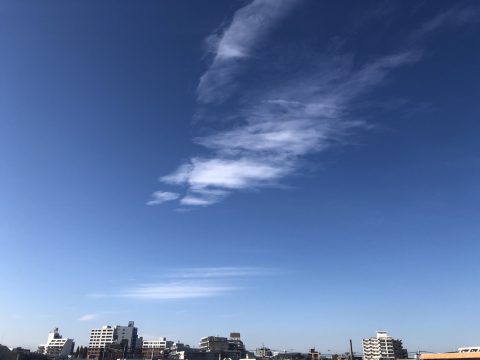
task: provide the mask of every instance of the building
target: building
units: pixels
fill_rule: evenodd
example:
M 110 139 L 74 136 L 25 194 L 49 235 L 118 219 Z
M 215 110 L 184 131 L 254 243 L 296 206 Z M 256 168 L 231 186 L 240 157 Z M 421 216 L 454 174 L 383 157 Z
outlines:
M 384 331 L 377 331 L 376 336 L 367 339 L 363 339 L 362 343 L 363 347 L 364 360 L 385 360 L 404 359 L 408 358 L 407 350 L 403 348 L 402 341 L 398 339 L 395 339 L 390 336 Z
M 166 351 L 173 347 L 173 341 L 169 341 L 164 337 L 157 340 L 144 340 L 142 346 L 142 357 L 145 359 L 157 359 L 162 358 Z
M 472 352 L 462 352 L 440 353 L 424 353 L 420 355 L 420 360 L 480 360 L 480 352 L 476 352 L 474 351 Z
M 113 328 L 112 326 L 103 326 L 102 328 L 92 329 L 90 333 L 90 338 L 88 348 L 88 358 L 99 358 L 102 354 L 103 358 L 107 350 L 113 353 L 118 353 L 118 355 L 125 356 L 129 354 L 141 353 L 142 340 L 138 336 L 138 330 L 134 325 L 134 321 L 129 321 L 127 326 L 118 325 Z
M 122 344 L 126 346 L 126 351 L 130 353 L 134 351 L 137 347 L 138 335 L 138 329 L 134 325 L 134 321 L 129 321 L 128 326 L 123 326 L 117 325 L 114 330 L 114 339 L 117 344 Z
M 88 358 L 98 358 L 107 345 L 115 343 L 114 330 L 111 326 L 102 326 L 101 328 L 93 329 L 91 330 L 88 348 Z
M 269 357 L 273 357 L 273 353 L 272 350 L 264 346 L 260 347 L 262 348 L 257 348 L 255 351 L 255 356 L 257 357 L 264 358 Z
M 60 334 L 58 328 L 55 328 L 53 331 L 49 332 L 47 339 L 47 343 L 39 346 L 39 352 L 50 357 L 57 358 L 66 358 L 73 353 L 74 348 L 75 344 L 73 340 L 74 339 L 64 338 Z
M 10 349 L 6 346 L 0 345 L 0 359 L 3 360 L 52 360 L 45 355 L 41 354 L 37 352 L 31 352 L 27 349 L 19 348 Z
M 307 359 L 310 360 L 320 360 L 320 352 L 316 351 L 315 348 L 311 348 L 308 354 L 307 355 Z
M 480 346 L 477 346 L 473 347 L 462 347 L 458 349 L 458 352 L 461 353 L 476 352 L 480 352 Z
M 457 352 L 441 353 L 424 353 L 420 355 L 420 360 L 480 360 L 480 346 L 473 347 L 463 347 L 459 348 Z
M 229 345 L 228 349 L 230 352 L 234 352 L 238 353 L 241 358 L 247 354 L 244 343 L 241 339 L 240 333 L 238 332 L 231 332 L 228 341 L 228 345 Z
M 201 351 L 210 352 L 220 352 L 227 351 L 229 348 L 229 343 L 227 338 L 225 337 L 209 336 L 201 339 L 199 344 L 199 348 Z

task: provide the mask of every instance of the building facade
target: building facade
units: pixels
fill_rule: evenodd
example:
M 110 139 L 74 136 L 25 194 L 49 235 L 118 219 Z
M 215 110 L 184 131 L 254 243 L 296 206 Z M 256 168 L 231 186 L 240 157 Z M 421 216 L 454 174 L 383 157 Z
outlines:
M 209 352 L 220 352 L 229 350 L 229 343 L 227 338 L 225 337 L 209 336 L 207 337 L 201 338 L 199 345 L 199 349 L 202 351 Z
M 134 321 L 129 321 L 128 326 L 123 326 L 117 325 L 114 329 L 114 339 L 117 344 L 124 344 L 126 347 L 126 351 L 130 353 L 130 352 L 134 351 L 137 347 L 138 335 L 138 329 L 134 325 Z
M 408 358 L 407 350 L 403 348 L 402 340 L 395 339 L 390 336 L 384 331 L 377 331 L 376 336 L 367 339 L 363 339 L 362 344 L 363 348 L 364 360 L 387 360 L 404 359 Z
M 169 341 L 164 337 L 157 340 L 144 340 L 142 346 L 142 357 L 145 359 L 151 359 L 155 360 L 163 357 L 165 351 L 173 347 L 173 341 Z
M 39 352 L 50 357 L 57 358 L 66 358 L 73 353 L 75 343 L 74 343 L 73 339 L 63 338 L 60 334 L 58 328 L 55 328 L 53 331 L 49 332 L 47 339 L 47 343 L 39 346 Z
M 88 348 L 88 358 L 98 358 L 107 345 L 112 344 L 115 342 L 114 335 L 114 329 L 110 326 L 103 326 L 103 327 L 91 330 Z

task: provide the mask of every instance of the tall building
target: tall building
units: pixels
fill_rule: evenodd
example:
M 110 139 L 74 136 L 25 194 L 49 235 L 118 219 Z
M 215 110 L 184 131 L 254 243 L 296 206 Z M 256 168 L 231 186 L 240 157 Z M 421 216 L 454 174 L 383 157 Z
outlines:
M 395 339 L 390 336 L 384 331 L 377 331 L 376 336 L 367 339 L 363 339 L 362 344 L 363 346 L 364 360 L 387 360 L 404 359 L 408 358 L 407 350 L 403 348 L 402 341 L 398 339 Z
M 88 358 L 99 358 L 104 351 L 109 349 L 113 352 L 117 353 L 120 355 L 133 354 L 138 350 L 141 345 L 141 341 L 138 337 L 138 330 L 134 325 L 134 321 L 129 321 L 128 325 L 126 326 L 117 325 L 116 327 L 108 326 L 91 330 L 88 351 Z
M 114 330 L 114 339 L 116 343 L 126 345 L 126 350 L 131 353 L 137 347 L 138 335 L 138 329 L 134 325 L 134 321 L 129 321 L 128 326 L 123 326 L 117 325 Z
M 114 338 L 114 329 L 110 326 L 103 326 L 102 328 L 92 329 L 90 333 L 90 338 L 88 348 L 88 358 L 98 358 L 107 345 L 114 343 L 115 339 Z
M 75 344 L 73 340 L 74 339 L 64 338 L 60 334 L 57 327 L 53 331 L 49 332 L 47 339 L 47 343 L 39 346 L 40 352 L 51 357 L 66 357 L 72 354 Z

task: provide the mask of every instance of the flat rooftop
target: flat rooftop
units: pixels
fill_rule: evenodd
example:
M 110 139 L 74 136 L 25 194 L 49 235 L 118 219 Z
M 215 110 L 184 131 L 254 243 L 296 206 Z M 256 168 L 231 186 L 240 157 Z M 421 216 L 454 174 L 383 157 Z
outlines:
M 450 353 L 443 353 L 425 354 L 421 354 L 420 357 L 421 360 L 434 360 L 439 359 L 443 360 L 454 359 L 480 359 L 480 352 L 454 352 Z

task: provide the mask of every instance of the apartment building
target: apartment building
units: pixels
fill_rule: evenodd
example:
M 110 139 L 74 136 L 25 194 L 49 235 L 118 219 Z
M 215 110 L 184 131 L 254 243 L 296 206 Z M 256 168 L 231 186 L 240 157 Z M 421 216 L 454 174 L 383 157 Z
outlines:
M 142 355 L 144 359 L 157 359 L 161 357 L 166 349 L 170 349 L 173 345 L 173 341 L 169 341 L 164 337 L 162 337 L 157 340 L 144 340 L 142 346 Z
M 47 343 L 39 346 L 40 352 L 44 354 L 44 355 L 48 355 L 52 357 L 67 357 L 73 353 L 75 343 L 74 343 L 73 339 L 67 338 L 63 338 L 60 334 L 58 328 L 55 328 L 53 331 L 49 332 L 47 339 Z
M 88 348 L 88 358 L 98 358 L 103 350 L 106 346 L 115 342 L 115 333 L 114 329 L 110 326 L 102 326 L 101 328 L 93 329 L 91 330 Z
M 387 360 L 404 359 L 408 358 L 407 350 L 403 348 L 402 340 L 395 339 L 390 336 L 384 331 L 377 331 L 376 336 L 367 339 L 363 339 L 362 343 L 363 347 L 364 360 Z
M 229 343 L 227 338 L 225 337 L 210 336 L 202 338 L 201 339 L 199 344 L 199 348 L 201 351 L 212 352 L 218 352 L 225 351 L 229 350 Z

